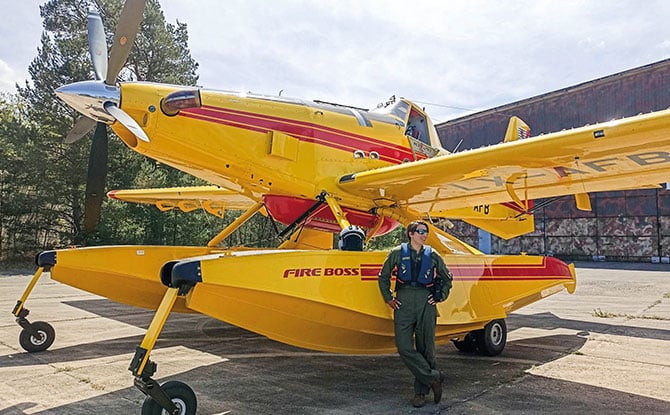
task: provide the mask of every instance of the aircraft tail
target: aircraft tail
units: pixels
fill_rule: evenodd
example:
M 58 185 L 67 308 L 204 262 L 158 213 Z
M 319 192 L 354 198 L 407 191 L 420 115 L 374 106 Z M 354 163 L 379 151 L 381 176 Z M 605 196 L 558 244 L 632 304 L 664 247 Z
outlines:
M 510 119 L 507 130 L 505 135 L 504 142 L 509 142 L 527 138 L 530 137 L 530 127 L 522 120 L 519 117 L 513 116 Z

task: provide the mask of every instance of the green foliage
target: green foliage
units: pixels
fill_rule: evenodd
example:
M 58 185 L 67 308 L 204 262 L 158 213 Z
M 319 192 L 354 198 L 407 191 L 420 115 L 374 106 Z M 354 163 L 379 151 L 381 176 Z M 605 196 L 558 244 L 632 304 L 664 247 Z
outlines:
M 407 240 L 405 227 L 399 225 L 397 228 L 390 232 L 382 236 L 372 239 L 368 244 L 366 248 L 369 250 L 388 250 L 394 247 Z
M 155 208 L 105 201 L 102 209 L 102 218 L 95 235 L 84 235 L 82 231 L 84 192 L 92 132 L 73 145 L 65 145 L 61 142 L 79 115 L 55 97 L 53 92 L 57 87 L 77 81 L 93 79 L 92 67 L 88 53 L 86 18 L 88 9 L 92 6 L 99 10 L 107 32 L 107 41 L 111 43 L 115 26 L 123 4 L 123 0 L 50 0 L 40 7 L 44 30 L 36 56 L 28 68 L 33 82 L 18 88 L 17 96 L 0 96 L 0 260 L 29 257 L 39 250 L 76 244 L 92 245 L 121 243 L 182 244 L 201 244 L 217 233 L 221 225 L 213 226 L 205 213 L 190 214 L 162 213 Z M 141 80 L 188 85 L 196 84 L 198 65 L 190 55 L 186 24 L 167 24 L 157 0 L 148 0 L 141 28 L 126 65 L 119 75 L 120 80 Z M 202 184 L 199 180 L 128 150 L 110 129 L 108 189 L 150 187 L 184 186 Z
M 171 245 L 204 245 L 241 213 L 236 211 L 226 211 L 223 219 L 201 211 L 183 213 L 178 210 L 163 212 L 154 207 L 107 200 L 103 202 L 101 220 L 94 234 L 84 234 L 82 228 L 87 169 L 92 132 L 71 146 L 61 142 L 80 115 L 55 97 L 53 91 L 61 85 L 94 78 L 88 50 L 86 22 L 87 11 L 92 5 L 99 10 L 107 33 L 107 41 L 111 43 L 115 26 L 123 4 L 123 0 L 50 0 L 40 7 L 44 30 L 37 53 L 29 68 L 32 81 L 19 88 L 16 95 L 0 96 L 0 260 L 20 260 L 31 257 L 37 251 L 73 245 L 142 244 Z M 198 65 L 189 53 L 187 26 L 182 23 L 167 23 L 157 1 L 148 0 L 142 25 L 125 67 L 118 76 L 120 80 L 136 80 L 189 85 L 196 85 Z M 202 181 L 131 151 L 108 130 L 110 135 L 107 189 L 150 188 L 201 185 Z M 276 227 L 271 218 L 261 215 L 256 215 L 224 241 L 225 246 L 277 247 Z M 404 228 L 400 227 L 395 231 L 371 241 L 367 249 L 387 250 L 405 240 Z

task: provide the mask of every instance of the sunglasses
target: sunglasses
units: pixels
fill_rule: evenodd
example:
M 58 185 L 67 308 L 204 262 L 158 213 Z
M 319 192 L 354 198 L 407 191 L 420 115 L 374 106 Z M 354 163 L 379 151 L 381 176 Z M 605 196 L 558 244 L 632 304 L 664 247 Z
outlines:
M 426 229 L 418 229 L 414 232 L 419 234 L 421 235 L 428 234 L 428 230 Z

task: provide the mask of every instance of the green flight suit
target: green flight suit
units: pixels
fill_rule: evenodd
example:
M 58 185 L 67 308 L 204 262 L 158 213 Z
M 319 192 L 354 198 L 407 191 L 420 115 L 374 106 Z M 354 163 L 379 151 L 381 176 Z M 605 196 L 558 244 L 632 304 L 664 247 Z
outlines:
M 436 306 L 428 303 L 429 290 L 423 287 L 413 287 L 406 284 L 397 290 L 396 297 L 401 303 L 400 309 L 394 310 L 394 323 L 396 344 L 400 357 L 415 377 L 414 390 L 416 394 L 429 394 L 431 383 L 439 379 L 440 373 L 436 368 L 435 349 Z M 379 286 L 385 302 L 390 301 L 393 297 L 390 280 L 392 272 L 400 263 L 401 248 L 399 245 L 390 252 L 379 274 Z M 431 259 L 439 277 L 443 278 L 442 301 L 447 298 L 452 284 L 452 275 L 448 270 L 441 256 L 432 249 Z M 409 244 L 411 261 L 414 262 L 421 258 L 424 248 L 418 254 Z

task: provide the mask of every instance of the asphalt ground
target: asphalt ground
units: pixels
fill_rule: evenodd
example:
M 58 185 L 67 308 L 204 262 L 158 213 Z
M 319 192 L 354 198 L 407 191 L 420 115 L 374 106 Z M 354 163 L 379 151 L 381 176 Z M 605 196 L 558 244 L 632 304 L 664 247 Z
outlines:
M 158 363 L 157 380 L 181 380 L 196 390 L 199 414 L 530 414 L 542 413 L 573 414 L 617 413 L 622 414 L 670 414 L 670 266 L 646 264 L 577 263 L 577 292 L 557 294 L 510 315 L 507 321 L 509 331 L 507 347 L 501 356 L 487 357 L 460 353 L 451 345 L 438 346 L 438 366 L 448 374 L 442 402 L 415 409 L 410 404 L 413 378 L 396 355 L 358 356 L 319 353 L 287 346 L 201 315 L 171 315 L 151 357 Z M 0 332 L 0 414 L 139 414 L 144 396 L 132 386 L 132 376 L 127 368 L 154 313 L 126 307 L 55 282 L 45 273 L 27 303 L 31 321 L 45 320 L 56 328 L 56 341 L 47 352 L 28 354 L 18 344 L 19 328 L 10 312 L 32 276 L 27 273 L 0 273 Z

